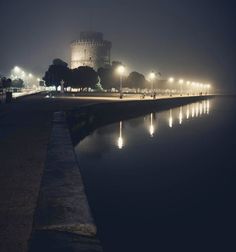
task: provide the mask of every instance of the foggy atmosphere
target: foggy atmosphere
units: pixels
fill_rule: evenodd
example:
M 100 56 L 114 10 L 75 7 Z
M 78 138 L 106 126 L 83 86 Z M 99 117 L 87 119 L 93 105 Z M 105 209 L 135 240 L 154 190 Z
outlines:
M 0 226 L 0 252 L 63 252 L 174 251 L 236 251 L 234 234 L 236 205 L 234 201 L 236 190 L 235 176 L 236 80 L 235 70 L 236 66 L 236 3 L 232 0 L 221 1 L 203 0 L 135 0 L 100 1 L 90 0 L 0 0 Z
M 42 76 L 53 58 L 60 58 L 68 62 L 70 57 L 69 45 L 71 41 L 79 37 L 79 32 L 91 28 L 97 31 L 102 31 L 113 44 L 112 59 L 122 61 L 132 70 L 137 70 L 146 75 L 150 68 L 158 69 L 166 75 L 183 75 L 187 78 L 199 78 L 203 81 L 215 83 L 220 90 L 229 90 L 234 89 L 235 81 L 234 75 L 236 34 L 235 29 L 235 2 L 230 0 L 224 1 L 183 0 L 177 1 L 166 0 L 152 1 L 98 1 L 65 1 L 61 0 L 55 1 L 7 1 L 1 0 L 0 7 L 2 11 L 0 24 L 1 32 L 1 46 L 0 50 L 1 60 L 0 70 L 7 74 L 14 65 L 21 65 Z

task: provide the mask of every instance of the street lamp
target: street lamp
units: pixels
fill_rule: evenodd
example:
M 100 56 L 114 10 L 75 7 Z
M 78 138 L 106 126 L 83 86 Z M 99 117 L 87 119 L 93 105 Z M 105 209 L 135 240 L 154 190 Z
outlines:
M 151 81 L 151 90 L 153 97 L 153 99 L 155 99 L 154 92 L 154 80 L 156 76 L 154 72 L 152 71 L 149 76 Z
M 182 79 L 179 80 L 180 88 L 180 94 L 182 97 L 182 86 L 184 82 L 184 80 Z
M 173 77 L 170 77 L 168 80 L 168 82 L 172 84 L 175 80 Z M 169 94 L 171 97 L 171 87 L 170 90 L 170 94 Z
M 201 82 L 200 84 L 200 86 L 201 92 L 200 90 L 201 94 L 202 96 L 204 92 L 204 86 Z
M 17 73 L 18 73 L 22 70 L 17 66 L 14 67 L 14 72 Z
M 25 72 L 23 70 L 21 73 L 22 78 L 24 79 L 25 77 Z
M 207 84 L 207 92 L 209 96 L 210 92 L 209 94 L 211 86 L 210 84 Z
M 187 87 L 187 94 L 189 97 L 190 90 L 190 86 L 191 82 L 190 81 L 186 81 Z
M 195 95 L 195 91 L 196 83 L 194 82 L 191 83 L 192 87 L 192 94 Z
M 123 77 L 125 71 L 125 67 L 122 65 L 120 65 L 117 69 L 117 71 L 120 76 L 120 99 L 124 98 L 123 97 L 122 91 Z

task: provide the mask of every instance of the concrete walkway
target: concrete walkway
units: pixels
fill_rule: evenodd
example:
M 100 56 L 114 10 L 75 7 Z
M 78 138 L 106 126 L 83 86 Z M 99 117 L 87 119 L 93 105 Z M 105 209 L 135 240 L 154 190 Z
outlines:
M 31 233 L 32 227 L 33 216 L 38 196 L 40 183 L 46 156 L 47 147 L 51 133 L 52 117 L 55 111 L 72 109 L 91 101 L 87 100 L 79 101 L 81 100 L 59 99 L 45 99 L 43 94 L 21 98 L 16 100 L 11 104 L 0 104 L 0 203 L 0 252 L 16 252 L 27 251 L 27 244 Z

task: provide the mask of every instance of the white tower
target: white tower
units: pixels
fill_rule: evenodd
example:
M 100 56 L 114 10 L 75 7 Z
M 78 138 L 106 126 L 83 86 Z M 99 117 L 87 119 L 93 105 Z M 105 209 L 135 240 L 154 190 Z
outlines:
M 80 66 L 89 66 L 95 69 L 96 71 L 99 67 L 103 67 L 106 65 L 110 64 L 110 54 L 112 43 L 103 39 L 103 34 L 99 32 L 88 31 L 86 32 L 81 32 L 80 35 L 80 39 L 73 42 L 72 41 L 71 48 L 71 67 L 72 69 L 76 68 Z

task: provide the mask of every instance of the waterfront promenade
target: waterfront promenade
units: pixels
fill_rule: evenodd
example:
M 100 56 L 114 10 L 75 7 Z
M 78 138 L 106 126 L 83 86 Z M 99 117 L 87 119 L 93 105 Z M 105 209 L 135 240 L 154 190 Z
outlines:
M 11 251 L 16 252 L 27 251 L 28 242 L 32 229 L 33 217 L 37 201 L 41 178 L 46 157 L 47 149 L 52 127 L 52 121 L 53 113 L 57 111 L 65 111 L 78 108 L 82 105 L 117 101 L 121 101 L 118 98 L 94 98 L 63 97 L 52 99 L 46 99 L 44 94 L 38 94 L 17 99 L 12 104 L 0 104 L 0 184 L 1 188 L 0 193 L 0 252 Z M 140 97 L 134 97 L 122 100 L 122 101 L 135 100 L 140 100 Z
M 46 156 L 47 146 L 51 132 L 53 112 L 61 110 L 66 110 L 78 107 L 82 104 L 91 103 L 91 100 L 67 99 L 45 99 L 45 94 L 39 94 L 18 99 L 11 104 L 0 104 L 0 197 L 0 252 L 10 251 L 14 252 L 27 251 L 27 243 L 31 233 L 34 210 L 35 210 L 40 183 Z

